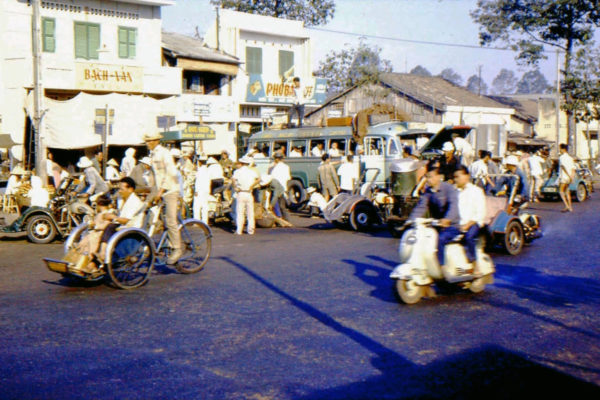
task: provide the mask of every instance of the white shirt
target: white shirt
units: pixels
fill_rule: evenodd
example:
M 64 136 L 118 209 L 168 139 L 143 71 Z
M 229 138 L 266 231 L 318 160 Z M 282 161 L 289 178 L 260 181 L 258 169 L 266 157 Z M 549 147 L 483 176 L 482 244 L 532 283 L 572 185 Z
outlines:
M 16 175 L 11 175 L 8 180 L 5 192 L 5 194 L 10 195 L 16 194 L 17 193 L 17 189 L 22 185 L 22 181 L 18 181 Z
M 290 152 L 289 157 L 302 157 L 302 153 L 301 153 L 295 149 Z
M 224 179 L 224 172 L 222 167 L 220 164 L 216 163 L 217 164 L 212 164 L 207 166 L 209 175 L 211 180 L 216 179 Z
M 43 187 L 42 182 L 40 178 L 36 176 L 32 176 L 31 181 L 31 185 L 32 187 L 27 194 L 29 198 L 30 196 L 31 201 L 30 205 L 33 206 L 43 207 L 47 207 L 50 199 L 48 191 Z
M 258 176 L 255 171 L 249 168 L 249 167 L 245 165 L 233 172 L 233 180 L 235 180 L 238 188 L 242 191 L 248 192 L 252 186 L 258 178 Z
M 454 137 L 453 143 L 457 152 L 457 153 L 462 154 L 468 155 L 473 153 L 473 149 L 470 143 L 465 139 L 460 137 L 456 137 L 455 139 Z
M 476 222 L 480 227 L 484 226 L 486 214 L 486 200 L 485 195 L 482 189 L 468 182 L 467 185 L 462 189 L 458 189 L 458 206 L 459 210 L 460 224 L 463 225 L 471 221 Z
M 569 179 L 573 179 L 575 172 L 576 167 L 572 157 L 568 153 L 564 152 L 566 153 L 561 154 L 559 158 L 559 178 L 564 180 Z M 568 171 L 568 176 L 567 174 Z
M 311 152 L 313 157 L 321 157 L 323 154 L 325 152 L 318 147 L 316 145 L 312 150 Z
M 168 194 L 179 191 L 180 187 L 177 175 L 178 171 L 172 156 L 169 150 L 161 145 L 157 145 L 151 153 L 152 168 L 153 168 L 155 176 L 155 184 L 158 189 L 164 189 L 164 194 Z
M 124 226 L 140 228 L 143 224 L 144 212 L 137 212 L 143 207 L 143 203 L 135 193 L 131 193 L 127 199 L 124 203 L 123 200 L 120 196 L 117 200 L 117 205 L 119 212 L 119 217 L 126 218 L 130 221 Z
M 114 166 L 110 165 L 109 164 L 106 168 L 105 175 L 105 179 L 108 180 L 119 180 L 120 178 L 120 176 L 118 171 Z
M 354 184 L 358 181 L 359 177 L 357 165 L 353 163 L 345 162 L 338 168 L 338 174 L 340 177 L 340 189 L 345 190 L 354 191 Z
M 205 195 L 210 193 L 211 180 L 210 178 L 208 169 L 206 165 L 202 165 L 204 166 L 199 167 L 196 174 L 194 194 L 197 196 Z
M 470 172 L 472 179 L 476 180 L 477 181 L 481 179 L 481 180 L 488 175 L 488 168 L 487 163 L 482 159 L 480 159 L 476 161 L 470 166 Z
M 340 151 L 339 149 L 330 148 L 329 151 L 330 158 L 331 157 L 339 157 L 341 156 Z
M 132 157 L 125 156 L 122 161 L 120 167 L 121 171 L 124 175 L 125 176 L 129 176 L 136 164 L 136 158 Z
M 270 175 L 280 183 L 285 190 L 287 190 L 289 180 L 291 180 L 291 176 L 290 167 L 286 164 L 280 161 L 281 162 L 276 163 L 271 170 Z
M 536 154 L 530 157 L 529 160 L 530 174 L 533 176 L 542 176 L 543 174 L 543 165 L 544 161 L 541 157 Z
M 305 89 L 303 85 L 301 83 L 297 89 L 294 85 L 293 87 L 294 93 L 294 103 L 297 104 L 305 104 L 306 100 L 304 96 Z

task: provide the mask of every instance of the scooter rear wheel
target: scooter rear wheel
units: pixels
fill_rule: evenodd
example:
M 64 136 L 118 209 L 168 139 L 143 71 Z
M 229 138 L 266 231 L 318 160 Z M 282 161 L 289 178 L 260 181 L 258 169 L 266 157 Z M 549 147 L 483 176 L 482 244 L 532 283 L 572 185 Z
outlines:
M 416 284 L 414 280 L 406 280 L 398 279 L 396 282 L 396 289 L 400 297 L 404 303 L 409 304 L 414 304 L 420 301 L 420 299 L 424 296 L 425 292 L 425 288 Z
M 469 286 L 469 290 L 473 293 L 479 293 L 483 291 L 484 291 L 486 284 L 486 280 L 484 277 L 480 277 L 471 282 Z

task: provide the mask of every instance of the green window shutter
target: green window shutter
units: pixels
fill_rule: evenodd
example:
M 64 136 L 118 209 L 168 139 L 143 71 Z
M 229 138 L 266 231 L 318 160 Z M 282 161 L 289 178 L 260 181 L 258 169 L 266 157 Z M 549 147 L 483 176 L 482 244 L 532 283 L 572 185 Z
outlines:
M 294 53 L 291 51 L 279 50 L 279 75 L 287 79 L 295 73 L 292 68 L 294 65 Z
M 128 56 L 128 48 L 127 39 L 128 33 L 126 29 L 119 26 L 118 31 L 118 37 L 119 57 L 122 58 L 127 58 Z
M 262 48 L 246 47 L 246 68 L 248 73 L 257 74 L 262 74 Z
M 42 47 L 44 52 L 55 52 L 55 19 L 43 18 L 42 21 Z
M 128 53 L 130 58 L 135 58 L 136 56 L 136 43 L 137 29 L 130 29 L 128 32 L 128 45 L 129 49 Z
M 135 58 L 136 54 L 136 43 L 137 29 L 133 28 L 119 27 L 118 32 L 119 58 Z
M 75 22 L 75 58 L 81 58 L 88 59 L 87 48 L 87 26 L 84 24 Z
M 97 49 L 98 50 L 100 46 L 100 25 L 95 25 L 90 24 L 87 26 L 88 30 L 88 59 L 97 59 L 99 58 Z

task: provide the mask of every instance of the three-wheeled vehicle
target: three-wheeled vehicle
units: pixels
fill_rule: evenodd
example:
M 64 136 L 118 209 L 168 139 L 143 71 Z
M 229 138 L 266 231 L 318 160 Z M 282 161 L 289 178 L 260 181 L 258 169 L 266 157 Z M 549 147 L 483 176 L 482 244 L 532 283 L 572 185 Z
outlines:
M 47 208 L 41 207 L 29 207 L 13 222 L 9 225 L 0 228 L 0 237 L 22 235 L 25 231 L 30 242 L 42 244 L 49 243 L 54 240 L 57 236 L 64 237 L 68 236 L 73 228 L 93 215 L 94 209 L 76 196 L 71 194 L 76 178 L 71 175 L 62 180 L 56 194 L 51 200 Z
M 579 202 L 585 201 L 593 191 L 593 177 L 590 169 L 577 162 L 576 165 L 576 171 L 575 176 L 569 185 L 569 190 L 572 196 Z M 544 199 L 559 199 L 559 193 L 558 172 L 555 170 L 552 174 L 543 184 L 540 190 Z
M 164 217 L 164 206 L 147 207 L 146 203 L 139 212 L 145 212 L 143 228 L 124 227 L 111 236 L 107 243 L 99 268 L 90 271 L 87 267 L 93 255 L 84 253 L 78 245 L 83 238 L 90 233 L 88 223 L 82 223 L 74 229 L 65 242 L 64 247 L 65 256 L 61 259 L 44 258 L 47 268 L 64 276 L 89 281 L 109 280 L 115 287 L 122 289 L 132 289 L 144 285 L 148 280 L 155 265 L 167 265 L 167 260 L 173 249 L 168 237 Z M 212 234 L 210 228 L 200 220 L 192 219 L 182 219 L 178 215 L 183 251 L 183 255 L 174 266 L 177 271 L 184 274 L 194 273 L 203 269 L 210 256 Z

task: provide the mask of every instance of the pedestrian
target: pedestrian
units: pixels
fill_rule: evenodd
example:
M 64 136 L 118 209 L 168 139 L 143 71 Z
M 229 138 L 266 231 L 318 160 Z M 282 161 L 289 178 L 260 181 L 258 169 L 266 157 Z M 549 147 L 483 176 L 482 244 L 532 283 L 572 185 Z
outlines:
M 544 171 L 543 167 L 544 163 L 544 159 L 540 156 L 540 152 L 538 149 L 529 159 L 529 166 L 531 178 L 530 183 L 530 199 L 535 202 L 539 202 L 541 188 L 544 180 Z
M 48 151 L 47 156 L 45 162 L 46 171 L 48 180 L 48 183 L 52 185 L 56 188 L 58 188 L 60 184 L 61 178 L 61 172 L 62 168 L 54 161 L 54 157 L 52 152 Z
M 168 149 L 160 144 L 162 137 L 161 133 L 144 134 L 144 140 L 150 152 L 150 156 L 154 173 L 155 179 L 156 198 L 161 198 L 165 204 L 165 223 L 168 233 L 168 237 L 173 249 L 173 251 L 167 260 L 167 264 L 175 264 L 182 255 L 181 238 L 178 225 L 178 200 L 180 188 L 177 177 L 177 169 L 172 156 Z
M 130 176 L 131 173 L 136 164 L 136 160 L 135 157 L 136 151 L 135 149 L 130 147 L 130 148 L 126 149 L 125 153 L 125 157 L 122 159 L 120 169 L 123 177 L 128 176 Z
M 301 85 L 299 77 L 294 77 L 292 86 L 293 92 L 293 103 L 290 108 L 288 112 L 288 126 L 292 126 L 292 120 L 294 113 L 297 114 L 298 120 L 298 126 L 302 128 L 304 115 L 304 111 L 306 100 L 304 96 L 305 88 Z
M 339 168 L 337 172 L 339 176 L 340 186 L 340 192 L 352 194 L 357 184 L 359 179 L 358 166 L 354 162 L 354 155 L 348 155 L 342 159 L 343 161 Z
M 271 168 L 269 168 L 268 174 L 279 183 L 281 190 L 277 190 L 278 195 L 277 198 L 271 201 L 271 210 L 275 210 L 274 204 L 277 204 L 280 213 L 275 215 L 282 216 L 285 220 L 289 219 L 289 214 L 287 210 L 287 190 L 289 182 L 291 179 L 291 174 L 290 167 L 283 161 L 284 155 L 281 153 L 274 153 L 274 163 Z
M 113 158 L 108 161 L 105 173 L 105 179 L 108 181 L 117 181 L 121 178 L 119 172 L 118 168 L 119 166 L 118 162 Z
M 83 169 L 85 176 L 85 180 L 76 188 L 76 192 L 81 193 L 89 198 L 92 202 L 100 195 L 109 191 L 108 186 L 101 176 L 97 169 L 94 167 L 94 163 L 86 156 L 82 156 L 77 163 L 77 168 Z M 84 185 L 84 181 L 87 186 Z
M 246 217 L 247 219 L 247 230 L 248 234 L 253 235 L 255 230 L 254 207 L 254 198 L 252 192 L 259 184 L 259 177 L 253 170 L 249 168 L 252 160 L 248 157 L 244 156 L 239 161 L 242 166 L 233 173 L 232 180 L 234 190 L 236 193 L 236 230 L 235 234 L 242 235 Z
M 209 157 L 207 161 L 207 165 L 209 174 L 211 181 L 211 193 L 215 193 L 215 189 L 223 187 L 224 183 L 224 171 L 222 167 L 217 160 L 213 157 Z
M 330 158 L 328 154 L 322 154 L 322 162 L 318 169 L 318 180 L 322 195 L 324 196 L 327 201 L 338 194 L 340 185 L 339 182 L 338 175 L 334 167 L 330 162 Z
M 229 154 L 227 150 L 222 150 L 221 152 L 221 156 L 219 162 L 223 170 L 225 178 L 230 179 L 232 175 L 233 171 L 233 161 L 229 158 Z
M 469 142 L 458 134 L 454 133 L 452 136 L 452 140 L 455 150 L 455 155 L 459 160 L 459 165 L 461 164 L 469 167 L 473 161 L 475 154 L 473 148 Z
M 573 212 L 569 186 L 575 177 L 576 169 L 573 159 L 568 153 L 568 145 L 563 143 L 559 145 L 560 158 L 559 156 L 559 193 L 562 200 L 566 207 L 560 212 Z
M 211 182 L 208 169 L 206 165 L 207 158 L 205 155 L 201 155 L 197 161 L 198 165 L 195 176 L 194 190 L 193 207 L 192 205 L 193 213 L 193 218 L 202 220 L 202 222 L 208 224 L 209 212 L 209 199 Z

